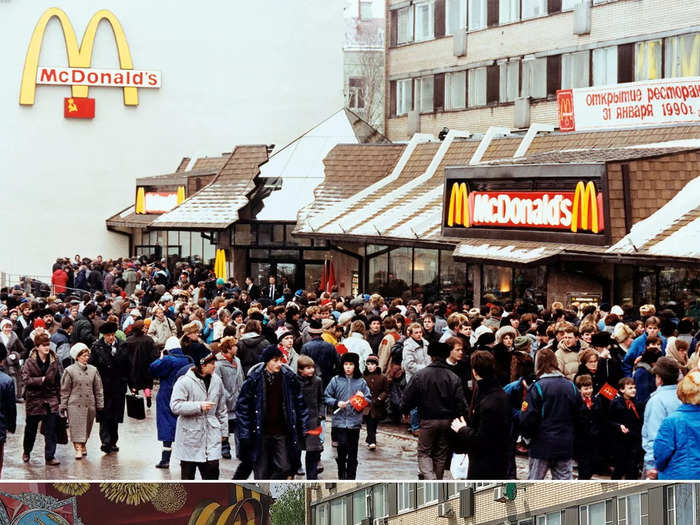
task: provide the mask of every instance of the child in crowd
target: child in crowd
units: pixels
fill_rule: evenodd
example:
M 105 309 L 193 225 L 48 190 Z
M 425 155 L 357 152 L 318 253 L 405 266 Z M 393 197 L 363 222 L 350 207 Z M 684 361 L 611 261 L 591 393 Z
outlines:
M 338 479 L 355 480 L 358 462 L 357 458 L 359 437 L 362 420 L 362 410 L 358 411 L 351 402 L 353 396 L 363 397 L 367 402 L 371 402 L 371 395 L 366 382 L 360 374 L 358 353 L 348 352 L 341 356 L 342 373 L 332 378 L 325 391 L 325 402 L 333 411 L 332 424 L 337 440 L 337 453 Z
M 368 386 L 372 400 L 369 412 L 366 418 L 367 430 L 366 442 L 369 449 L 376 450 L 376 434 L 378 422 L 386 417 L 385 403 L 389 393 L 389 383 L 379 367 L 379 358 L 375 355 L 369 355 L 366 360 L 366 368 L 364 374 L 364 378 Z
M 585 406 L 585 415 L 582 419 L 581 428 L 576 429 L 576 433 L 574 445 L 574 458 L 578 466 L 578 479 L 583 480 L 591 479 L 597 460 L 600 441 L 600 432 L 599 413 L 600 409 L 598 397 L 593 395 L 594 388 L 592 376 L 586 374 L 576 376 L 575 384 L 579 391 Z
M 609 413 L 609 420 L 612 431 L 611 436 L 616 447 L 614 459 L 614 470 L 611 479 L 623 479 L 634 480 L 639 479 L 640 475 L 639 467 L 642 454 L 641 440 L 642 414 L 634 400 L 636 395 L 636 388 L 634 380 L 630 377 L 620 379 L 619 386 L 619 395 L 612 400 Z
M 300 355 L 297 361 L 298 373 L 300 377 L 301 389 L 308 412 L 308 418 L 310 431 L 304 437 L 301 448 L 306 452 L 305 458 L 306 478 L 310 480 L 318 479 L 318 467 L 323 447 L 321 436 L 320 427 L 324 418 L 324 406 L 322 380 L 315 372 L 315 364 L 312 358 L 305 355 Z

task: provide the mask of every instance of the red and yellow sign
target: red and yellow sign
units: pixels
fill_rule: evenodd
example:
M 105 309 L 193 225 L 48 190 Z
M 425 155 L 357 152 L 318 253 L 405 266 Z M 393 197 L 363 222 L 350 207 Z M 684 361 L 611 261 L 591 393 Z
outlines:
M 71 97 L 64 99 L 64 117 L 69 118 L 90 119 L 94 118 L 95 112 L 95 99 L 91 98 L 79 98 Z
M 597 193 L 594 183 L 579 181 L 573 191 L 547 191 L 485 192 L 477 191 L 469 193 L 465 182 L 454 182 L 451 188 L 446 223 L 448 227 L 462 226 L 466 228 L 473 227 L 497 227 L 514 228 L 568 230 L 572 232 L 587 231 L 598 233 L 604 231 L 604 206 L 602 193 Z
M 138 106 L 138 88 L 158 88 L 161 84 L 161 75 L 159 71 L 134 71 L 130 50 L 122 27 L 116 16 L 108 10 L 100 10 L 90 19 L 79 48 L 75 31 L 66 13 L 58 8 L 49 8 L 39 19 L 32 35 L 26 57 L 20 90 L 20 105 L 34 105 L 37 85 L 59 85 L 72 86 L 72 97 L 65 102 L 66 107 L 65 116 L 71 118 L 81 113 L 81 101 L 91 100 L 92 113 L 94 117 L 94 99 L 88 99 L 88 91 L 90 87 L 118 87 L 123 89 L 125 106 Z M 64 36 L 69 67 L 39 67 L 39 59 L 47 25 L 54 18 L 59 20 Z M 91 69 L 92 59 L 97 29 L 102 20 L 106 20 L 111 26 L 115 39 L 120 65 L 120 70 Z M 84 108 L 90 108 L 88 102 L 82 102 Z M 92 118 L 84 115 L 77 118 Z
M 572 89 L 562 90 L 556 92 L 559 113 L 560 127 L 560 131 L 572 131 L 576 130 L 573 107 L 573 92 Z

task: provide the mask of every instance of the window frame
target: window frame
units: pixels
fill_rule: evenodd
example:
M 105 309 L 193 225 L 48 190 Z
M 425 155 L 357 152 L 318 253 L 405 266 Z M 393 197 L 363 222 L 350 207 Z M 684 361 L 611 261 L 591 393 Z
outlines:
M 548 8 L 548 4 L 547 0 L 521 0 L 520 15 L 520 20 L 529 20 L 547 16 L 549 15 Z M 543 13 L 526 16 L 525 13 L 525 8 L 526 4 L 530 6 L 529 2 L 540 2 L 540 4 L 543 8 Z
M 409 78 L 396 81 L 396 88 L 397 94 L 396 99 L 397 103 L 396 108 L 396 117 L 406 115 L 414 108 L 412 103 L 413 99 L 413 79 Z M 405 105 L 405 111 L 402 110 Z
M 414 21 L 414 29 L 413 42 L 422 42 L 435 39 L 435 0 L 419 0 L 413 5 L 414 13 L 413 19 Z M 418 35 L 419 21 L 419 9 L 425 8 L 427 6 L 427 14 L 428 22 L 427 20 L 428 33 L 424 34 Z
M 367 489 L 362 489 L 352 493 L 352 499 L 351 497 L 352 505 L 352 517 L 353 525 L 361 525 L 362 520 L 368 518 L 368 514 L 373 514 L 368 512 L 367 505 Z M 363 501 L 364 511 L 364 516 L 358 519 L 358 516 L 356 516 L 355 507 L 355 498 L 360 494 Z
M 521 96 L 530 98 L 533 100 L 541 100 L 547 98 L 547 57 L 524 57 L 521 63 Z M 539 92 L 535 96 L 534 82 L 542 82 Z
M 596 87 L 617 84 L 618 74 L 618 55 L 619 53 L 617 44 L 610 46 L 605 46 L 592 49 L 590 58 L 591 62 L 591 77 L 589 80 L 590 85 Z M 605 56 L 606 79 L 609 72 L 610 74 L 608 61 L 612 58 L 614 63 L 614 67 L 613 82 L 600 83 L 596 82 L 596 73 L 597 69 L 596 65 L 600 56 Z
M 499 17 L 498 24 L 499 26 L 511 24 L 516 23 L 522 20 L 521 0 L 499 0 Z M 514 9 L 514 6 L 517 13 L 513 19 L 505 20 L 503 16 L 504 12 L 509 12 L 510 15 Z M 510 10 L 507 10 L 503 7 L 506 5 L 510 6 Z
M 467 6 L 468 0 L 445 0 L 445 36 L 454 36 L 460 30 L 467 31 Z M 459 4 L 457 9 L 459 14 L 457 22 L 460 24 L 455 31 L 451 31 L 450 16 L 453 9 L 452 6 L 453 2 Z
M 416 484 L 416 508 L 419 508 L 428 506 L 433 505 L 439 501 L 439 484 L 435 482 L 421 482 Z M 427 489 L 430 488 L 431 496 L 435 496 L 429 500 L 426 499 L 427 495 Z M 422 491 L 422 502 L 420 494 Z
M 590 67 L 591 55 L 590 50 L 583 50 L 561 54 L 561 81 L 560 85 L 561 89 L 570 89 L 590 87 Z M 584 85 L 577 85 L 576 80 L 581 78 L 580 73 L 582 69 L 575 67 L 578 57 L 584 57 L 585 67 L 586 74 Z M 571 73 L 569 78 L 567 78 L 567 73 Z
M 468 107 L 467 100 L 467 78 L 468 72 L 466 70 L 445 73 L 445 80 L 444 84 L 445 88 L 444 97 L 444 110 L 447 111 L 463 110 Z M 456 88 L 459 89 L 460 81 L 462 87 L 464 90 L 464 105 L 454 105 L 454 98 L 452 88 Z
M 373 10 L 373 1 L 359 0 L 358 5 L 358 16 L 360 20 L 369 20 L 373 18 L 372 14 Z M 363 16 L 363 5 L 366 9 L 368 6 L 370 17 Z
M 487 28 L 487 22 L 488 24 L 487 15 L 487 8 L 488 0 L 468 0 L 467 17 L 467 25 L 468 31 L 477 31 L 482 30 Z M 473 5 L 478 3 L 480 7 L 479 11 L 482 18 L 481 23 L 478 27 L 472 26 L 472 22 L 473 18 L 471 15 Z
M 414 104 L 415 109 L 420 113 L 432 113 L 435 111 L 434 104 L 434 94 L 435 84 L 433 75 L 426 75 L 428 76 L 419 77 L 414 79 L 414 91 L 416 104 Z M 429 82 L 431 85 L 429 101 L 429 107 L 425 109 L 423 105 L 424 99 L 424 85 Z
M 639 510 L 638 523 L 643 525 L 649 523 L 648 502 L 648 492 L 635 492 L 637 493 L 627 494 L 617 498 L 617 518 L 618 525 L 630 525 L 630 512 L 629 499 L 633 497 L 639 497 Z M 643 498 L 646 498 L 647 513 L 643 514 L 644 503 Z M 624 517 L 622 517 L 621 506 L 624 505 Z
M 520 60 L 516 58 L 499 63 L 499 104 L 505 104 L 514 102 L 520 96 L 520 78 L 521 74 L 520 65 Z M 510 76 L 514 70 L 515 72 L 515 79 L 511 79 Z M 515 84 L 514 93 L 512 93 L 513 83 Z M 510 99 L 509 91 L 513 95 Z
M 416 483 L 399 483 L 397 486 L 397 514 L 405 513 L 415 509 L 415 503 Z M 403 502 L 409 506 L 401 507 L 401 503 L 402 499 L 406 501 Z
M 397 24 L 397 45 L 402 45 L 412 43 L 414 40 L 414 18 L 413 5 L 408 6 L 397 10 L 396 14 Z M 402 15 L 405 15 L 406 19 L 406 29 L 405 40 L 402 40 L 401 25 Z
M 348 78 L 348 108 L 352 110 L 364 110 L 366 107 L 366 102 L 365 98 L 366 94 L 366 78 L 353 76 Z M 362 100 L 362 105 L 355 104 L 354 106 L 352 103 L 354 96 L 357 101 Z M 362 84 L 359 86 L 352 86 L 353 82 Z
M 478 68 L 473 68 L 468 70 L 468 76 L 467 83 L 469 87 L 467 94 L 467 108 L 474 108 L 485 107 L 487 106 L 488 96 L 487 92 L 488 88 L 487 75 L 487 67 L 482 67 Z M 473 95 L 478 92 L 474 88 L 477 78 L 476 79 L 477 73 L 483 77 L 483 103 L 478 103 L 479 101 L 472 103 L 470 101 Z M 482 79 L 480 78 L 477 80 L 481 81 Z
M 334 499 L 330 501 L 329 510 L 329 519 L 333 520 L 333 507 L 335 503 L 339 504 L 341 506 L 342 512 L 341 514 L 342 518 L 341 522 L 332 521 L 332 525 L 347 525 L 347 503 L 345 497 L 340 497 Z

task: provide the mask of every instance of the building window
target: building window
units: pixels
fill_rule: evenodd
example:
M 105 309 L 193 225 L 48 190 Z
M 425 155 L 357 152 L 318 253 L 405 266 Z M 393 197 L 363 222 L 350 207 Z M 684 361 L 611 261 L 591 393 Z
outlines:
M 434 38 L 434 29 L 435 25 L 434 18 L 434 4 L 432 0 L 429 1 L 415 4 L 415 41 L 422 41 Z
M 427 76 L 415 80 L 415 85 L 416 99 L 418 107 L 417 108 L 420 113 L 429 113 L 433 112 L 434 90 L 434 76 Z
M 519 90 L 519 80 L 520 66 L 519 61 L 514 61 L 503 62 L 499 66 L 499 102 L 508 102 L 513 101 L 518 98 Z
M 589 51 L 581 51 L 581 52 L 562 54 L 562 78 L 561 89 L 581 88 L 589 86 L 589 72 L 590 68 L 589 61 Z
M 562 11 L 575 9 L 578 5 L 582 3 L 583 0 L 562 0 L 562 5 L 561 7 Z
M 397 486 L 397 509 L 399 512 L 411 509 L 414 507 L 415 491 L 416 487 L 416 483 L 398 483 Z
M 665 47 L 664 76 L 667 78 L 700 76 L 700 33 L 685 35 L 665 39 Z
M 398 44 L 407 43 L 413 41 L 413 29 L 414 25 L 413 20 L 413 8 L 411 6 L 398 10 L 398 36 L 397 40 Z
M 696 513 L 697 505 L 696 501 L 697 497 L 695 485 L 691 484 L 682 484 L 666 488 L 667 494 L 667 525 L 697 525 Z
M 593 50 L 593 86 L 603 86 L 617 84 L 618 74 L 618 50 L 617 46 L 610 46 Z
M 601 502 L 588 505 L 579 506 L 579 525 L 613 525 L 613 511 L 612 500 Z
M 535 525 L 562 525 L 562 519 L 561 512 L 555 512 L 553 513 L 549 513 L 545 515 L 541 515 L 536 517 L 536 521 Z
M 332 525 L 347 525 L 347 513 L 345 500 L 346 499 L 342 498 L 331 501 L 330 510 L 330 521 Z
M 500 0 L 499 7 L 499 24 L 502 25 L 511 23 L 516 22 L 520 19 L 520 0 Z
M 385 484 L 377 484 L 372 489 L 373 518 L 380 518 L 384 517 L 388 515 L 388 507 L 387 496 L 388 496 Z
M 485 28 L 487 24 L 487 0 L 469 0 L 468 20 L 469 24 L 468 23 L 469 30 L 477 30 Z
M 446 0 L 446 8 L 445 10 L 446 22 L 445 26 L 447 35 L 453 35 L 457 33 L 461 30 L 464 31 L 466 27 L 467 13 L 467 0 Z
M 449 498 L 459 495 L 459 492 L 472 484 L 465 482 L 451 482 L 445 484 L 446 497 Z
M 328 525 L 328 513 L 327 504 L 323 503 L 325 504 L 320 504 L 316 506 L 316 510 L 315 523 L 317 525 Z
M 368 20 L 373 18 L 372 7 L 372 1 L 359 1 L 359 13 L 360 19 L 364 20 Z
M 547 0 L 522 0 L 522 18 L 525 19 L 533 18 L 543 16 L 547 14 Z
M 469 82 L 468 103 L 469 107 L 484 106 L 487 102 L 486 92 L 487 90 L 487 72 L 486 68 L 477 68 L 468 70 L 469 75 L 468 82 Z
M 546 98 L 547 94 L 547 58 L 530 58 L 523 60 L 522 65 L 523 74 L 522 87 L 522 97 L 530 97 L 534 99 Z
M 417 502 L 417 506 L 423 506 L 428 505 L 434 503 L 438 501 L 438 483 L 418 483 L 416 487 L 417 492 L 416 496 Z
M 445 110 L 462 109 L 466 107 L 466 71 L 462 71 L 458 72 L 445 74 Z
M 348 108 L 356 110 L 361 110 L 365 108 L 365 78 L 351 77 L 348 79 L 349 85 L 349 95 Z
M 361 525 L 362 520 L 368 517 L 367 513 L 366 500 L 366 490 L 359 490 L 361 491 L 354 492 L 352 496 L 353 517 L 353 521 L 355 525 Z
M 412 79 L 407 79 L 403 80 L 397 81 L 397 115 L 407 114 L 412 108 Z
M 648 525 L 648 493 L 636 494 L 620 498 L 618 498 L 618 525 Z
M 662 40 L 652 40 L 650 41 L 640 42 L 635 44 L 635 81 L 660 79 L 662 71 Z
M 512 298 L 513 267 L 509 267 L 489 265 L 483 265 L 483 290 L 484 294 L 490 294 L 498 299 L 507 300 Z

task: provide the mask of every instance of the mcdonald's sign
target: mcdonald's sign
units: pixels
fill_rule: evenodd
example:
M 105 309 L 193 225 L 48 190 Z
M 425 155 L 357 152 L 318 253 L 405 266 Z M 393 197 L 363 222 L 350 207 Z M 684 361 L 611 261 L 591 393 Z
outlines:
M 560 129 L 562 131 L 576 131 L 573 104 L 573 92 L 570 88 L 566 90 L 561 90 L 557 91 L 557 99 L 559 115 Z
M 597 191 L 593 181 L 579 181 L 576 185 L 574 191 L 479 191 L 469 192 L 467 182 L 453 181 L 450 189 L 445 226 L 452 228 L 457 227 L 471 228 L 476 227 L 485 227 L 531 229 L 568 230 L 574 233 L 584 231 L 596 234 L 604 231 L 604 209 L 603 194 Z
M 161 84 L 161 75 L 160 71 L 134 70 L 130 49 L 123 28 L 115 15 L 107 10 L 100 10 L 90 19 L 79 47 L 75 31 L 66 13 L 58 8 L 49 8 L 42 15 L 36 25 L 29 44 L 22 76 L 20 91 L 20 105 L 34 105 L 37 85 L 72 86 L 72 97 L 65 99 L 65 117 L 93 118 L 94 114 L 94 99 L 88 99 L 88 91 L 90 87 L 117 87 L 123 89 L 124 104 L 128 106 L 138 106 L 138 88 L 159 88 Z M 48 23 L 55 17 L 60 23 L 64 36 L 69 67 L 53 67 L 39 66 L 40 53 Z M 120 69 L 91 69 L 97 29 L 103 19 L 110 24 L 114 34 L 120 65 Z

